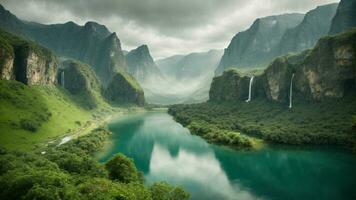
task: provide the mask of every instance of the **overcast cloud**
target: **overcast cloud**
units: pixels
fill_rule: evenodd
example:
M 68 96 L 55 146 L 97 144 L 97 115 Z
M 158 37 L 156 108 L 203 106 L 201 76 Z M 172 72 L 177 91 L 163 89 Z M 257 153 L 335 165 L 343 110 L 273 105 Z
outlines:
M 0 0 L 1 4 L 20 18 L 30 21 L 34 21 L 47 24 L 56 23 L 63 23 L 69 21 L 73 21 L 81 25 L 88 21 L 96 21 L 107 26 L 111 31 L 116 32 L 122 43 L 123 49 L 130 50 L 142 44 L 148 45 L 154 58 L 160 58 L 170 56 L 176 54 L 186 54 L 191 52 L 204 51 L 211 49 L 221 49 L 226 48 L 232 38 L 236 33 L 249 27 L 256 18 L 272 15 L 295 12 L 304 13 L 316 7 L 316 6 L 330 3 L 339 2 L 339 0 Z

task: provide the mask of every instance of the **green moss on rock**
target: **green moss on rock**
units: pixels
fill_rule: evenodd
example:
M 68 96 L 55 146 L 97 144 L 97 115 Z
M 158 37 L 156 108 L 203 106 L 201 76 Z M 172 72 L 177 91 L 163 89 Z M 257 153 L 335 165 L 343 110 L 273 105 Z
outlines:
M 59 70 L 58 75 L 59 84 L 70 92 L 70 93 L 79 97 L 77 100 L 80 100 L 80 104 L 85 108 L 92 109 L 97 107 L 101 92 L 101 88 L 100 83 L 95 73 L 89 65 L 73 60 L 68 60 L 62 63 L 63 68 Z
M 141 106 L 145 104 L 144 93 L 142 89 L 138 83 L 132 76 L 125 72 L 119 71 L 118 72 L 114 74 L 107 88 L 105 89 L 104 94 L 106 98 L 115 103 L 120 104 L 135 104 Z

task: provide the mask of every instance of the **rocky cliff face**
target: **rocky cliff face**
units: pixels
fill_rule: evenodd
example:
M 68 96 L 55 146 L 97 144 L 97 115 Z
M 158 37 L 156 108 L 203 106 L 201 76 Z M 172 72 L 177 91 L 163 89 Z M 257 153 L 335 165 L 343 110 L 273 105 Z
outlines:
M 95 73 L 90 66 L 85 64 L 78 61 L 68 60 L 61 63 L 61 67 L 58 71 L 58 84 L 69 91 L 72 94 L 81 96 L 83 101 L 82 103 L 84 107 L 91 109 L 97 107 L 97 97 L 101 94 L 101 90 L 100 83 Z
M 70 22 L 63 24 L 45 25 L 36 23 L 22 21 L 5 9 L 0 4 L 0 27 L 6 30 L 31 39 L 52 50 L 61 56 L 72 58 L 79 60 L 93 66 L 101 81 L 106 85 L 112 74 L 119 69 L 125 69 L 126 65 L 120 42 L 116 34 L 110 32 L 105 26 L 92 22 L 87 22 L 84 26 L 80 26 L 72 22 Z
M 56 57 L 50 51 L 31 42 L 23 40 L 15 36 L 3 31 L 0 31 L 0 38 L 1 42 L 0 51 L 0 65 L 1 79 L 12 80 L 16 80 L 24 83 L 30 85 L 37 85 L 54 84 L 56 81 L 57 66 L 58 64 Z
M 143 45 L 129 52 L 126 56 L 127 63 L 128 67 L 128 72 L 136 78 L 139 82 L 143 83 L 149 79 L 151 78 L 162 77 L 161 73 L 156 64 L 153 60 L 151 56 L 147 45 Z
M 328 98 L 341 98 L 350 93 L 354 94 L 356 87 L 356 29 L 332 37 L 328 36 L 319 40 L 315 48 L 311 50 L 307 50 L 299 54 L 283 56 L 276 59 L 272 62 L 262 75 L 257 76 L 254 85 L 254 91 L 255 95 L 265 97 L 271 101 L 284 102 L 288 102 L 289 98 L 291 79 L 294 73 L 293 86 L 293 92 L 299 101 L 321 101 Z M 221 101 L 242 100 L 248 90 L 248 81 L 245 77 L 241 77 L 237 72 L 229 71 L 220 76 L 215 78 L 212 84 L 210 92 L 210 101 Z
M 282 37 L 287 30 L 296 26 L 303 20 L 304 14 L 284 14 L 286 15 L 273 16 L 257 19 L 249 29 L 235 35 L 225 52 L 215 73 L 216 75 L 220 75 L 226 69 L 239 67 L 237 68 L 255 67 L 262 66 L 268 63 L 276 56 L 277 52 L 275 52 L 276 47 L 280 42 Z
M 104 94 L 106 98 L 115 103 L 122 104 L 135 104 L 141 106 L 145 104 L 144 93 L 142 89 L 135 79 L 129 74 L 125 72 L 117 72 L 112 78 L 107 88 L 105 89 Z
M 298 52 L 310 48 L 314 47 L 319 38 L 323 36 L 328 34 L 331 24 L 332 19 L 335 15 L 338 4 L 329 4 L 327 5 L 319 6 L 311 11 L 307 12 L 302 22 L 294 28 L 288 29 L 283 36 L 277 48 L 279 48 L 278 53 L 280 55 L 290 52 Z
M 337 9 L 337 12 L 334 18 L 333 18 L 332 23 L 329 34 L 336 34 L 346 30 L 352 27 L 356 27 L 356 0 L 341 0 Z
M 2 79 L 9 80 L 13 80 L 15 79 L 15 75 L 13 67 L 14 61 L 14 56 L 9 52 L 4 48 L 6 47 L 0 47 L 0 78 Z
M 232 101 L 241 100 L 246 100 L 248 97 L 249 77 L 243 77 L 236 71 L 232 69 L 230 70 L 224 71 L 223 75 L 214 78 L 209 92 L 210 100 L 215 102 Z

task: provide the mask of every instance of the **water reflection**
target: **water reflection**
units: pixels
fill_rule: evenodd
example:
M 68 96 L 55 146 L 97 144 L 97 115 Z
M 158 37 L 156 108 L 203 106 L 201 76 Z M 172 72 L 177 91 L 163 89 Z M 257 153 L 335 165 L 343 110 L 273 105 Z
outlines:
M 246 190 L 241 189 L 240 185 L 236 183 L 231 185 L 224 171 L 221 169 L 219 161 L 215 157 L 214 152 L 209 152 L 203 155 L 198 156 L 188 150 L 181 148 L 177 157 L 172 157 L 167 149 L 158 144 L 155 144 L 152 154 L 150 166 L 150 171 L 145 177 L 150 181 L 168 180 L 172 183 L 180 185 L 185 185 L 188 181 L 190 188 L 190 190 L 197 199 L 240 199 L 244 200 L 251 199 L 257 199 Z
M 356 173 L 353 168 L 356 164 L 355 157 L 340 151 L 320 149 L 309 150 L 305 149 L 279 148 L 267 148 L 257 151 L 239 152 L 209 144 L 200 138 L 191 135 L 189 131 L 176 122 L 166 113 L 150 113 L 130 116 L 110 123 L 109 127 L 113 133 L 109 143 L 99 156 L 100 161 L 105 161 L 115 154 L 121 152 L 134 159 L 136 166 L 143 172 L 148 183 L 159 181 L 166 181 L 173 184 L 181 185 L 191 193 L 192 199 L 240 199 L 244 200 L 255 199 L 275 199 L 279 200 L 290 199 L 356 199 L 356 192 L 352 189 L 356 182 Z

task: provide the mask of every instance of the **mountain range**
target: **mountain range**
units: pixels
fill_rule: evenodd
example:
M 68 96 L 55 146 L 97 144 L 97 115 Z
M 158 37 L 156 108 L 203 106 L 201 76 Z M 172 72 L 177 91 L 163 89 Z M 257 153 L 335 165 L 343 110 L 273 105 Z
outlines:
M 119 39 L 115 33 L 111 33 L 105 26 L 94 22 L 88 22 L 83 26 L 79 26 L 73 22 L 69 22 L 62 24 L 57 24 L 47 25 L 21 20 L 0 5 L 0 28 L 33 41 L 53 51 L 61 57 L 73 58 L 79 60 L 92 66 L 100 79 L 104 86 L 108 85 L 113 73 L 119 69 L 126 70 L 126 62 L 121 48 L 121 44 Z
M 320 6 L 304 14 L 286 14 L 275 16 L 271 16 L 258 19 L 254 22 L 250 28 L 235 35 L 226 50 L 215 73 L 217 75 L 221 75 L 223 71 L 229 68 L 263 68 L 276 57 L 291 52 L 296 52 L 313 47 L 319 38 L 329 32 L 332 20 L 336 12 L 337 6 L 339 4 L 327 4 L 329 5 Z

